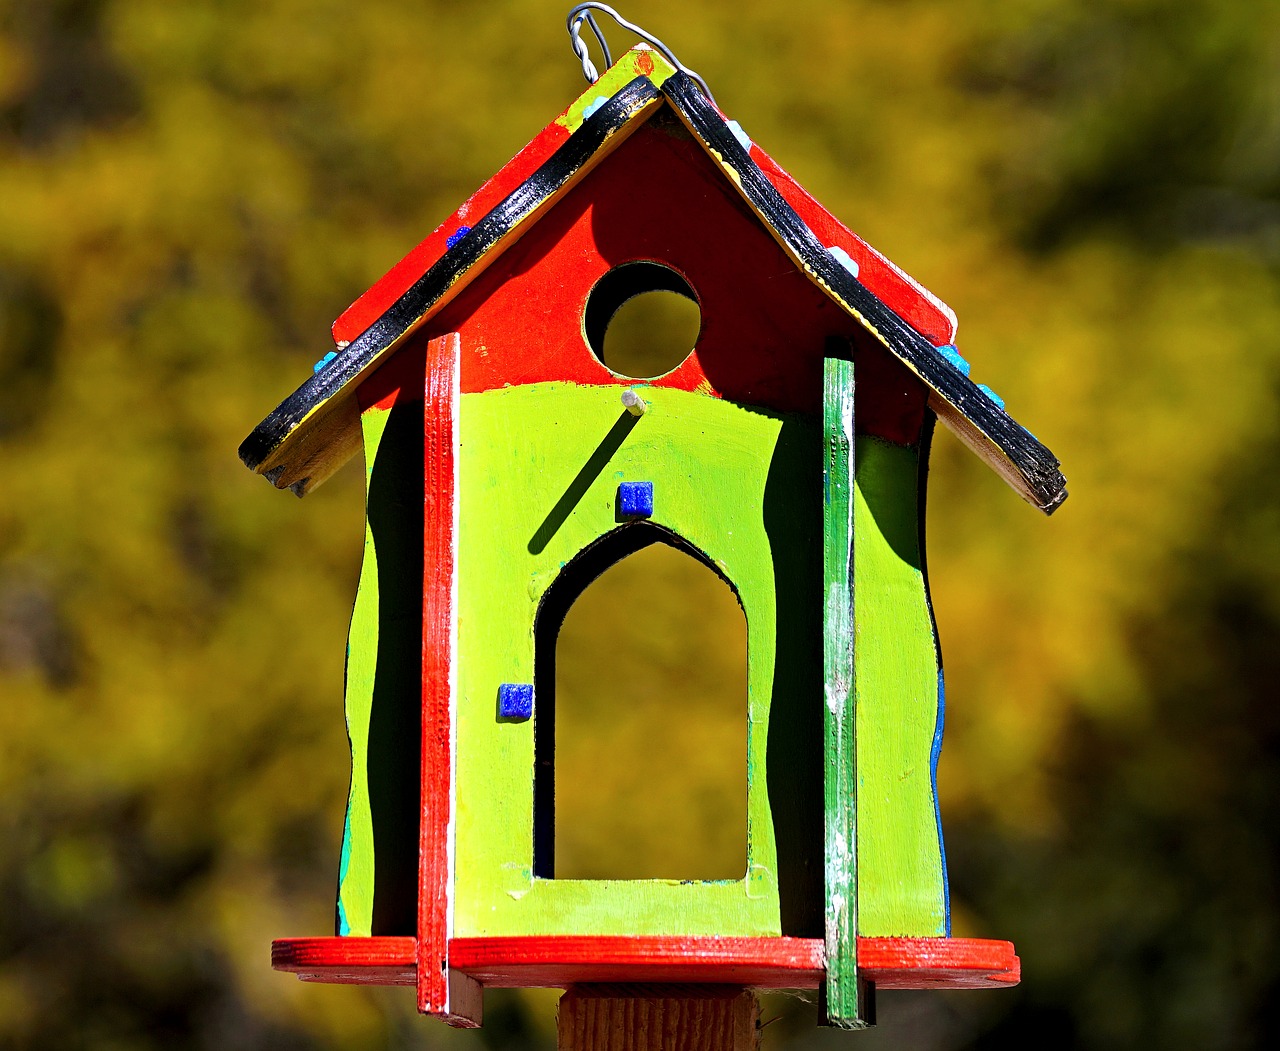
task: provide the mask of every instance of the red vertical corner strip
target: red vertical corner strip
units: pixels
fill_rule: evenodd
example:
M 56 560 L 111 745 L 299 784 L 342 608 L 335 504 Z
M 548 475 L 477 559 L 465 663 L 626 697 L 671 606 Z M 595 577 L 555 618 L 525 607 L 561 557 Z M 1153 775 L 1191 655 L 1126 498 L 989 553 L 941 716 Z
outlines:
M 456 708 L 456 646 L 457 570 L 456 541 L 458 526 L 459 335 L 450 333 L 429 342 L 426 355 L 424 386 L 424 554 L 422 655 L 422 734 L 417 983 L 419 1012 L 442 1016 L 455 1025 L 476 1025 L 479 1021 L 479 989 L 469 977 L 449 974 L 447 954 L 453 889 L 454 767 L 454 719 Z

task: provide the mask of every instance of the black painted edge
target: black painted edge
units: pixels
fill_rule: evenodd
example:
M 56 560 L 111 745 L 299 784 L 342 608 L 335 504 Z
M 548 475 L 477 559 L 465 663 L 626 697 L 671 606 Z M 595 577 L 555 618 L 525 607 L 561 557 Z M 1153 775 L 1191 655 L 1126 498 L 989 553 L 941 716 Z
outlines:
M 717 110 L 690 77 L 678 71 L 666 80 L 661 91 L 680 112 L 705 148 L 719 155 L 738 176 L 738 184 L 753 209 L 769 224 L 817 279 L 835 292 L 907 367 L 911 368 L 933 391 L 963 414 L 987 439 L 999 449 L 1025 481 L 1037 507 L 1050 514 L 1066 499 L 1065 479 L 1054 454 L 987 397 L 978 386 L 938 352 L 933 346 L 837 262 L 755 163 Z
M 646 77 L 638 76 L 616 93 L 588 119 L 527 179 L 480 220 L 413 283 L 374 323 L 272 411 L 239 446 L 239 457 L 248 468 L 257 469 L 316 408 L 328 402 L 427 315 L 440 299 L 510 232 L 572 179 L 613 135 L 627 125 L 640 110 L 663 96 Z

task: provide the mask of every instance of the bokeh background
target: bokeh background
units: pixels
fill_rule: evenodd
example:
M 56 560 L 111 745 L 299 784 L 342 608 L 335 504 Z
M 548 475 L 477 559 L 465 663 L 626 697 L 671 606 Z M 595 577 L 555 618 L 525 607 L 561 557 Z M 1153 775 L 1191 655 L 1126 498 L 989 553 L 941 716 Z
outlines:
M 301 503 L 249 474 L 234 455 L 239 441 L 328 348 L 328 322 L 576 96 L 583 84 L 562 29 L 565 0 L 1 0 L 0 5 L 0 1045 L 22 1049 L 551 1047 L 554 994 L 491 994 L 485 1030 L 463 1034 L 415 1018 L 408 991 L 309 987 L 267 968 L 270 937 L 329 932 L 347 774 L 341 695 L 343 647 L 362 543 L 360 470 L 351 466 Z M 942 431 L 937 439 L 929 507 L 930 569 L 948 669 L 949 719 L 940 778 L 958 933 L 1011 938 L 1024 958 L 1024 983 L 1010 992 L 881 996 L 879 1031 L 858 1036 L 816 1029 L 813 1004 L 769 997 L 767 1047 L 1226 1049 L 1272 1046 L 1277 1024 L 1280 599 L 1280 7 L 1257 0 L 739 0 L 735 3 L 623 3 L 709 80 L 722 106 L 831 210 L 953 305 L 973 368 L 1064 461 L 1073 497 L 1046 521 Z M 680 683 L 683 631 L 710 590 L 695 591 L 651 645 L 661 674 Z M 587 617 L 585 649 L 608 645 L 617 622 Z M 697 837 L 695 816 L 671 807 L 672 836 Z

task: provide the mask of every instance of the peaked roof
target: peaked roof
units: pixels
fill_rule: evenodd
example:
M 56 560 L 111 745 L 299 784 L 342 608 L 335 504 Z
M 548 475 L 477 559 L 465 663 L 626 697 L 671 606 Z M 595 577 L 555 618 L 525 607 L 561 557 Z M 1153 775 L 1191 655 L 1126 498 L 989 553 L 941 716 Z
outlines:
M 781 247 L 822 291 L 857 321 L 930 389 L 929 405 L 956 435 L 1031 504 L 1050 514 L 1068 495 L 1057 458 L 968 377 L 953 346 L 937 346 L 917 328 L 944 343 L 954 334 L 954 318 L 945 306 L 842 227 L 815 203 L 809 215 L 838 227 L 869 261 L 879 265 L 879 286 L 896 285 L 895 311 L 868 288 L 871 270 L 860 280 L 845 248 L 827 248 L 787 199 L 804 193 L 705 98 L 696 83 L 643 45 L 632 50 L 447 222 L 359 299 L 333 326 L 340 350 L 257 426 L 239 448 L 242 461 L 277 485 L 303 495 L 354 455 L 360 440 L 355 390 L 406 338 L 461 291 L 559 199 L 664 103 L 668 103 Z M 496 200 L 514 173 L 525 177 Z

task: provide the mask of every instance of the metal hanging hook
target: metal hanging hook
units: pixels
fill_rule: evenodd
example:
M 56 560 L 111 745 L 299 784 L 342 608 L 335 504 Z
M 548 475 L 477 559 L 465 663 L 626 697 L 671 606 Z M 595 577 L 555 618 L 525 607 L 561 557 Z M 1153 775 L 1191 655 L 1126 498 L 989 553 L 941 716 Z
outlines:
M 678 70 L 686 74 L 698 84 L 712 104 L 716 105 L 714 97 L 705 80 L 697 73 L 679 61 L 669 47 L 656 37 L 642 28 L 626 20 L 615 10 L 607 4 L 596 2 L 577 3 L 570 9 L 566 21 L 566 27 L 571 39 L 572 49 L 581 63 L 584 76 L 587 81 L 594 84 L 599 78 L 599 72 L 589 56 L 587 45 L 581 38 L 581 29 L 584 22 L 589 26 L 601 48 L 607 69 L 614 62 L 604 36 L 592 12 L 599 11 L 609 16 L 623 28 L 631 32 L 654 47 Z

